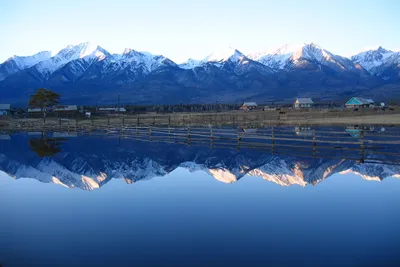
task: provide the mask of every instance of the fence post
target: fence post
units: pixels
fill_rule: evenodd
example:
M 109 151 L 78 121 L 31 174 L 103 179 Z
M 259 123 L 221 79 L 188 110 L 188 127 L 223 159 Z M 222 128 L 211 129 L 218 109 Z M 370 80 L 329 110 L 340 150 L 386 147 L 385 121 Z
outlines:
M 151 142 L 152 138 L 152 129 L 150 125 L 149 127 L 149 139 Z
M 275 139 L 274 128 L 272 125 L 272 154 L 274 154 L 275 146 Z
M 238 134 L 237 139 L 238 143 L 237 146 L 237 150 L 241 150 L 240 149 L 241 135 L 239 127 L 237 130 L 237 136 Z
M 365 155 L 364 137 L 364 131 L 362 128 L 360 131 L 360 144 L 361 160 L 360 158 L 361 163 L 364 163 Z
M 188 127 L 188 134 L 187 132 L 188 136 L 188 146 L 190 143 L 190 127 Z
M 213 140 L 214 138 L 213 133 L 213 129 L 214 128 L 210 127 L 210 145 L 212 149 L 213 147 Z
M 313 131 L 313 157 L 317 156 L 316 155 L 316 141 L 315 132 L 315 128 Z

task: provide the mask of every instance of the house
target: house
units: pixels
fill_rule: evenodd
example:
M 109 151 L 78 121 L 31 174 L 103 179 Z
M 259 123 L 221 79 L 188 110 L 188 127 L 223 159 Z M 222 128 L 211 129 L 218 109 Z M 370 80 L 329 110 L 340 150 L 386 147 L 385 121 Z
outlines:
M 78 107 L 75 105 L 58 105 L 53 108 L 53 111 L 60 112 L 74 112 L 78 110 Z
M 297 98 L 295 102 L 294 103 L 293 107 L 296 109 L 310 108 L 314 107 L 314 103 L 312 99 L 310 98 Z
M 275 111 L 278 109 L 276 107 L 264 106 L 262 110 L 265 111 Z
M 37 113 L 42 112 L 42 109 L 40 108 L 28 108 L 28 113 Z
M 78 110 L 77 106 L 75 105 L 60 105 L 58 106 L 54 106 L 53 108 L 49 108 L 47 109 L 48 111 L 63 112 L 74 112 Z M 29 108 L 28 111 L 30 113 L 35 113 L 42 112 L 42 109 L 40 108 Z
M 368 99 L 360 97 L 352 97 L 351 99 L 347 101 L 345 105 L 347 109 L 348 108 L 370 108 L 375 106 L 375 102 L 371 99 Z
M 9 115 L 10 113 L 10 104 L 0 104 L 0 116 L 5 115 Z
M 99 108 L 98 111 L 101 112 L 106 112 L 110 113 L 119 112 L 126 112 L 126 109 L 121 107 L 120 108 L 114 107 L 109 107 L 105 108 Z
M 253 110 L 257 108 L 257 104 L 254 102 L 244 102 L 242 106 L 241 105 L 240 110 Z

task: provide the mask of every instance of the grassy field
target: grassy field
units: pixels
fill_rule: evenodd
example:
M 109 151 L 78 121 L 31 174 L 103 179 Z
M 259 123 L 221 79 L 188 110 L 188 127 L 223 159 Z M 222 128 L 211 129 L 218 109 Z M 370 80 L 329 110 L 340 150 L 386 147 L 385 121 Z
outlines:
M 161 114 L 115 115 L 117 114 L 87 118 L 83 117 L 51 118 L 46 119 L 45 126 L 81 126 L 85 127 L 98 126 L 146 126 L 150 125 L 163 126 L 240 126 L 244 127 L 249 126 L 259 127 L 271 125 L 353 125 L 357 124 L 390 125 L 400 125 L 400 111 L 365 110 L 355 112 L 351 110 L 329 110 L 307 111 L 284 110 L 282 111 L 241 111 L 210 113 L 179 113 Z M 22 127 L 33 128 L 45 125 L 42 118 L 15 118 L 3 119 L 0 121 L 0 125 L 7 125 L 14 128 Z

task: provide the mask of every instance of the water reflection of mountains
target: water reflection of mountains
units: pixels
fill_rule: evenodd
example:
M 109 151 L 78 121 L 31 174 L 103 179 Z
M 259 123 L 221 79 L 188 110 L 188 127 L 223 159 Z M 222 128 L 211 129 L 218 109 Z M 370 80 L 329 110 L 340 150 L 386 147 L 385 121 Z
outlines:
M 353 172 L 368 180 L 381 180 L 392 176 L 400 178 L 400 166 L 368 163 L 363 164 L 352 160 L 303 157 L 287 155 L 273 155 L 264 151 L 247 149 L 213 148 L 153 142 L 143 142 L 132 140 L 121 140 L 117 138 L 108 138 L 84 136 L 79 136 L 72 138 L 55 138 L 40 142 L 40 137 L 34 137 L 23 134 L 13 135 L 11 140 L 0 140 L 0 169 L 15 178 L 33 178 L 45 183 L 56 183 L 71 188 L 77 187 L 86 190 L 91 190 L 102 186 L 112 179 L 123 179 L 128 183 L 165 175 L 178 168 L 184 168 L 190 171 L 202 171 L 223 182 L 229 183 L 237 181 L 246 175 L 259 177 L 283 186 L 316 184 L 336 173 Z M 389 156 L 379 155 L 383 159 Z

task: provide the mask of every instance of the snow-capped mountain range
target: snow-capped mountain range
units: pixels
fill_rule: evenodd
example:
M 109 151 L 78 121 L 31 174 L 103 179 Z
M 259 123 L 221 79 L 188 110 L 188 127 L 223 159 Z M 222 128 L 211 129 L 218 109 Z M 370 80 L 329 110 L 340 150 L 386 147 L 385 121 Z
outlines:
M 285 45 L 276 50 L 250 53 L 246 55 L 234 48 L 229 48 L 212 53 L 203 59 L 191 59 L 179 65 L 165 56 L 127 49 L 121 54 L 112 54 L 97 44 L 88 42 L 76 45 L 69 45 L 54 55 L 49 52 L 40 52 L 32 56 L 22 57 L 15 56 L 8 59 L 0 65 L 0 97 L 16 101 L 28 95 L 39 86 L 51 87 L 55 90 L 64 91 L 64 96 L 68 98 L 69 94 L 75 94 L 74 98 L 79 98 L 83 88 L 97 88 L 97 97 L 107 98 L 116 91 L 122 95 L 131 95 L 134 90 L 137 95 L 154 102 L 161 101 L 167 96 L 176 101 L 195 101 L 205 102 L 213 98 L 212 94 L 219 94 L 221 101 L 229 101 L 263 95 L 276 98 L 285 96 L 285 90 L 291 89 L 310 96 L 322 93 L 320 89 L 336 88 L 341 91 L 360 91 L 400 82 L 400 52 L 391 51 L 380 47 L 374 50 L 366 51 L 349 58 L 337 55 L 313 43 L 298 45 Z M 145 88 L 157 88 L 160 92 L 158 100 L 153 91 Z M 177 92 L 179 99 L 170 94 L 171 90 Z M 329 90 L 332 97 L 342 92 L 334 92 Z M 87 98 L 93 100 L 92 95 Z
M 186 169 L 191 172 L 202 172 L 210 176 L 223 183 L 233 183 L 238 181 L 244 177 L 257 177 L 269 182 L 277 184 L 281 186 L 290 186 L 297 185 L 302 186 L 315 185 L 335 174 L 352 174 L 357 175 L 368 181 L 381 181 L 389 177 L 400 178 L 400 169 L 396 166 L 378 166 L 375 164 L 356 164 L 349 162 L 342 162 L 336 163 L 328 162 L 320 168 L 315 168 L 309 169 L 300 162 L 296 162 L 296 159 L 282 158 L 274 156 L 271 161 L 257 168 L 251 169 L 247 171 L 238 163 L 237 169 L 232 170 L 226 167 L 222 163 L 215 166 L 209 166 L 205 163 L 201 164 L 192 162 L 185 162 L 175 167 Z M 41 182 L 58 184 L 70 188 L 79 188 L 85 190 L 91 190 L 98 189 L 106 183 L 113 179 L 123 179 L 129 184 L 142 180 L 148 180 L 157 177 L 162 177 L 167 175 L 174 170 L 168 171 L 168 166 L 163 166 L 155 162 L 148 158 L 142 159 L 137 159 L 132 162 L 106 162 L 102 170 L 88 169 L 84 167 L 73 164 L 73 166 L 64 166 L 56 160 L 46 158 L 42 160 L 35 166 L 26 165 L 16 161 L 8 161 L 3 154 L 0 154 L 0 163 L 7 163 L 7 169 L 2 171 L 14 178 L 26 178 L 35 179 Z M 87 165 L 83 158 L 78 158 L 78 161 Z
M 361 65 L 372 74 L 378 75 L 382 73 L 385 69 L 390 67 L 395 66 L 399 67 L 400 63 L 400 52 L 395 52 L 390 50 L 386 50 L 380 46 L 377 49 L 365 51 L 351 57 L 352 61 Z
M 31 67 L 43 61 L 49 60 L 51 57 L 51 52 L 47 51 L 43 51 L 31 56 L 14 56 L 9 58 L 4 62 L 0 65 L 0 80 L 2 80 L 13 74 L 17 72 Z
M 97 61 L 106 60 L 111 64 L 116 62 L 119 68 L 123 68 L 130 64 L 135 68 L 143 69 L 144 73 L 149 73 L 166 64 L 167 65 L 178 66 L 184 69 L 193 69 L 200 66 L 211 64 L 221 67 L 226 63 L 237 64 L 247 64 L 251 61 L 256 61 L 276 71 L 285 69 L 289 70 L 296 66 L 304 64 L 304 61 L 318 62 L 319 64 L 329 66 L 339 70 L 359 71 L 362 67 L 372 74 L 377 74 L 380 67 L 392 64 L 400 64 L 400 52 L 395 52 L 379 47 L 375 50 L 371 50 L 363 52 L 348 58 L 336 55 L 324 49 L 313 43 L 300 45 L 285 45 L 275 50 L 269 50 L 262 52 L 255 52 L 245 55 L 236 49 L 229 47 L 227 49 L 217 51 L 200 60 L 190 59 L 183 63 L 177 64 L 162 55 L 154 55 L 148 52 L 139 52 L 132 49 L 128 48 L 121 54 L 111 54 L 99 45 L 88 42 L 75 45 L 69 45 L 53 56 L 47 51 L 40 52 L 31 56 L 12 56 L 0 65 L 2 69 L 10 68 L 10 72 L 2 71 L 2 80 L 18 71 L 33 67 L 45 77 L 49 77 L 53 73 L 72 61 L 82 59 L 86 61 Z
M 290 70 L 297 66 L 301 66 L 310 62 L 316 62 L 322 66 L 327 66 L 338 71 L 344 71 L 359 72 L 362 67 L 348 58 L 336 55 L 324 49 L 313 43 L 300 46 L 298 45 L 285 45 L 280 48 L 271 54 L 270 52 L 249 54 L 248 57 L 272 68 L 272 69 L 279 70 L 285 69 Z
M 67 64 L 76 60 L 82 60 L 88 62 L 89 64 L 96 61 L 99 61 L 111 56 L 106 50 L 97 45 L 90 43 L 83 43 L 76 46 L 69 45 L 54 56 L 49 59 L 41 61 L 33 67 L 45 78 L 47 78 L 53 73 Z

